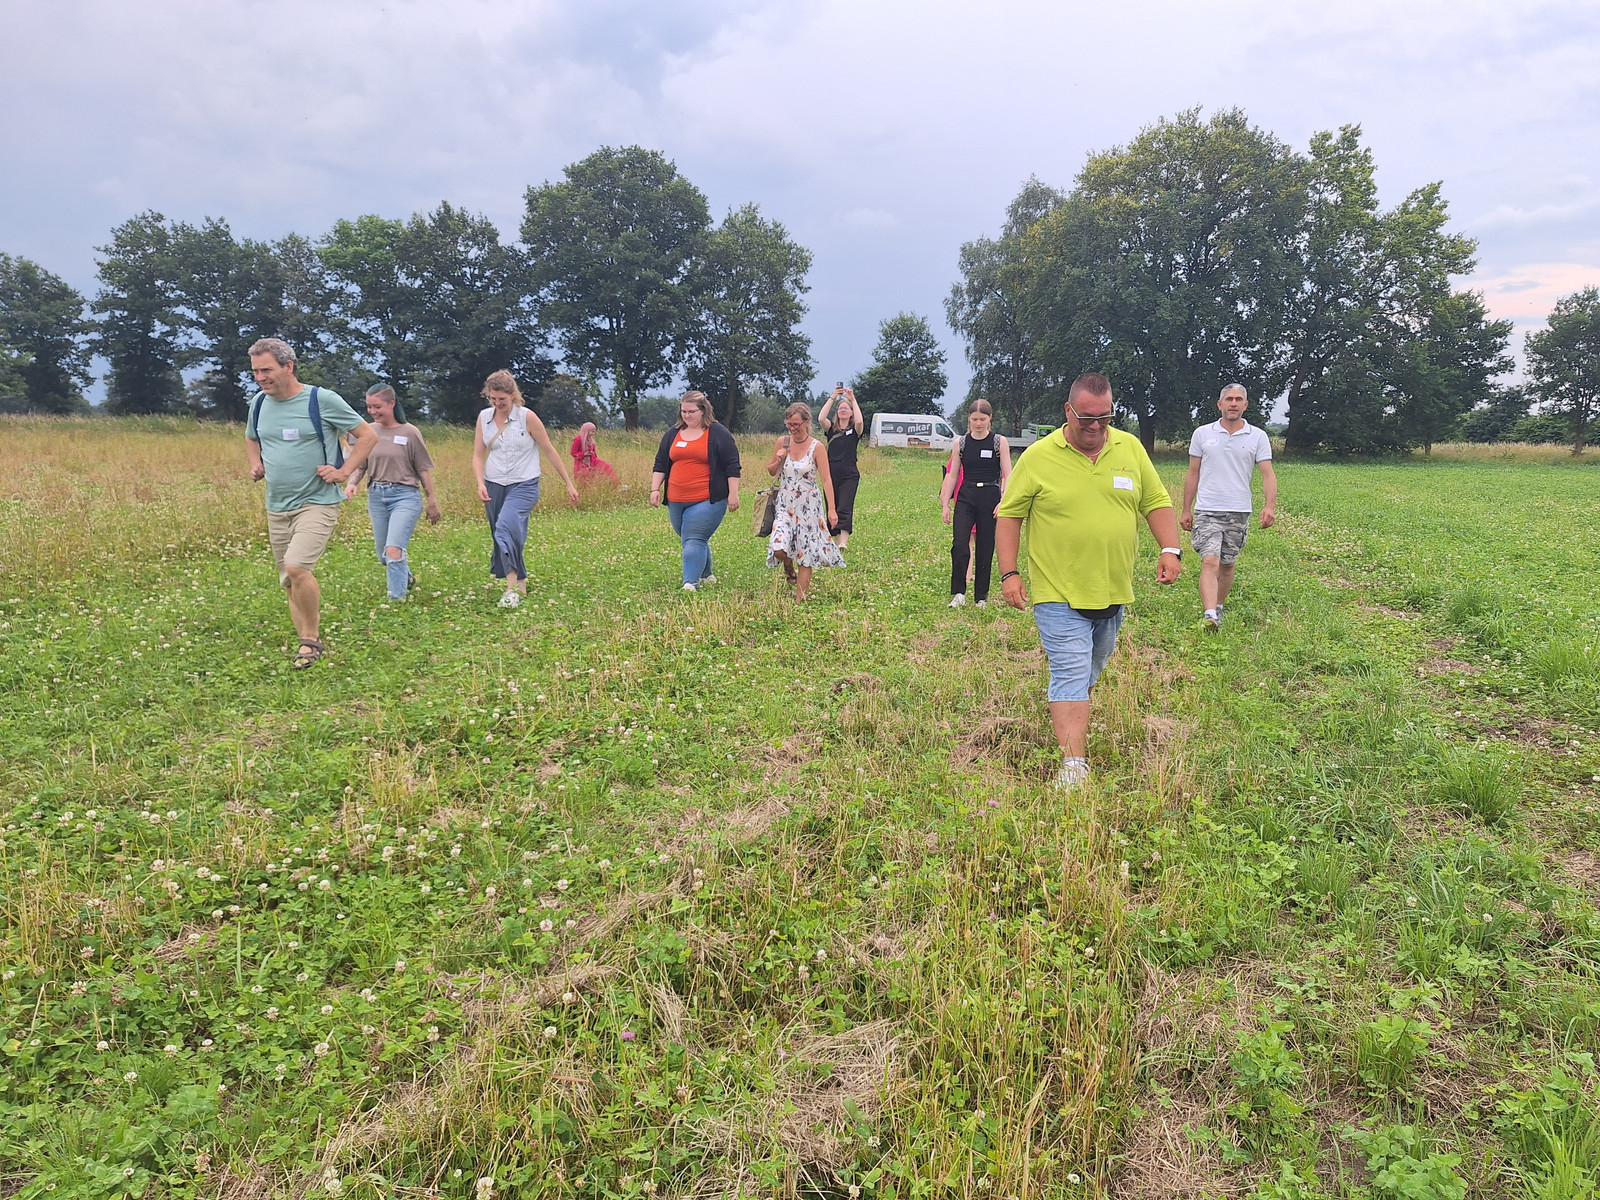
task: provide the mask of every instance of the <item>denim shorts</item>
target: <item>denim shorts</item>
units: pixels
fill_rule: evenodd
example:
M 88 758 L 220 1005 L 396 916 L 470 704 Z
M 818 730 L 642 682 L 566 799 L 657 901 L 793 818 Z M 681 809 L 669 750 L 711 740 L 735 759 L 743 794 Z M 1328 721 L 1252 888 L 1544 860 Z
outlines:
M 1049 702 L 1087 701 L 1114 649 L 1126 607 L 1119 608 L 1116 615 L 1102 619 L 1087 618 L 1065 602 L 1044 602 L 1033 605 L 1033 612 L 1049 665 Z

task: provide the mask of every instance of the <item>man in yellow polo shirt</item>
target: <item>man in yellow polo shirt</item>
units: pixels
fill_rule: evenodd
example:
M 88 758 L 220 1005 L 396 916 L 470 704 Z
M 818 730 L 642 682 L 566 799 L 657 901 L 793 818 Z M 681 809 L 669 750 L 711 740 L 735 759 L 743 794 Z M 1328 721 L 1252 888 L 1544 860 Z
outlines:
M 1132 601 L 1139 518 L 1143 516 L 1161 549 L 1156 582 L 1170 585 L 1181 573 L 1181 546 L 1171 498 L 1137 436 L 1108 427 L 1114 411 L 1111 387 L 1105 376 L 1091 373 L 1076 378 L 1068 392 L 1065 427 L 1028 447 L 1018 460 L 997 513 L 996 543 L 1004 600 L 1020 610 L 1029 604 L 1018 567 L 1022 523 L 1029 521 L 1029 574 L 1034 593 L 1034 616 L 1049 663 L 1049 710 L 1063 761 L 1055 782 L 1058 789 L 1075 790 L 1088 781 L 1087 740 L 1091 690 L 1113 651 L 1125 604 Z

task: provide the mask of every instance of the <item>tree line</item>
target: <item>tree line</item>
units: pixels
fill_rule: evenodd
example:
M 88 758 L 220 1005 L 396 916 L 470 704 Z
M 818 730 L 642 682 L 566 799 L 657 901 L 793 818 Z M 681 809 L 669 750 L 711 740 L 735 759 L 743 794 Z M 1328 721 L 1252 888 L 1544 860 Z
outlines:
M 1518 402 L 1564 424 L 1578 452 L 1600 407 L 1600 297 L 1593 288 L 1558 303 L 1547 328 L 1527 337 L 1527 390 L 1508 392 L 1495 379 L 1509 370 L 1510 322 L 1490 320 L 1480 295 L 1451 285 L 1475 266 L 1474 239 L 1446 231 L 1447 207 L 1437 182 L 1417 189 L 1389 210 L 1378 204 L 1374 160 L 1356 125 L 1316 134 L 1300 153 L 1230 109 L 1203 121 L 1197 108 L 1149 126 L 1128 144 L 1091 155 L 1067 192 L 1030 179 L 1009 207 L 1000 237 L 976 239 L 960 248 L 960 277 L 945 304 L 949 323 L 965 340 L 974 375 L 968 398 L 988 397 L 1004 427 L 1058 418 L 1066 387 L 1082 370 L 1100 370 L 1116 383 L 1118 406 L 1149 448 L 1159 439 L 1185 439 L 1196 423 L 1214 418 L 1213 403 L 1225 384 L 1243 381 L 1261 401 L 1250 412 L 1262 422 L 1273 398 L 1287 402 L 1286 448 L 1291 452 L 1369 453 L 1424 446 L 1461 434 L 1463 418 L 1497 411 L 1500 425 Z
M 98 291 L 89 302 L 60 278 L 27 259 L 0 254 L 0 391 L 41 412 L 80 411 L 95 355 L 107 362 L 105 408 L 117 414 L 186 413 L 242 421 L 251 395 L 247 347 L 260 335 L 286 338 L 303 358 L 302 378 L 355 396 L 380 378 L 398 387 L 412 414 L 427 420 L 470 421 L 481 407 L 481 381 L 503 366 L 557 411 L 546 415 L 561 425 L 600 416 L 599 397 L 633 429 L 642 394 L 680 374 L 713 397 L 724 420 L 735 421 L 746 388 L 782 395 L 806 394 L 813 372 L 809 339 L 799 330 L 812 255 L 750 203 L 713 225 L 704 195 L 655 150 L 607 147 L 566 168 L 563 179 L 527 189 L 519 242 L 506 244 L 492 221 L 447 203 L 403 221 L 371 215 L 340 221 L 318 240 L 292 233 L 273 243 L 236 237 L 221 217 L 190 224 L 147 211 L 117 226 L 99 252 Z M 554 348 L 569 373 L 557 375 Z

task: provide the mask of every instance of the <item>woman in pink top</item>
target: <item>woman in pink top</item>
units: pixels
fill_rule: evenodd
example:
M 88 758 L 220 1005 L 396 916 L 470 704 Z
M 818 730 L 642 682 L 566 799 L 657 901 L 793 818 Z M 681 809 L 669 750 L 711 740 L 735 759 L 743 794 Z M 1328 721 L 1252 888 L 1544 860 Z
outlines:
M 589 474 L 599 474 L 615 481 L 616 475 L 612 466 L 598 456 L 595 438 L 596 426 L 591 422 L 585 422 L 572 442 L 570 452 L 574 462 L 574 473 L 576 478 Z

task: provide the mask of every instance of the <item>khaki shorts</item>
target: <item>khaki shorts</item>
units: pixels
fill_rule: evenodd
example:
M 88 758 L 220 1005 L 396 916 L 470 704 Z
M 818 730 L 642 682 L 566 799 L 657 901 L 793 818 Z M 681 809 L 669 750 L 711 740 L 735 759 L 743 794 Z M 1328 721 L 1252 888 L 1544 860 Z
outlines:
M 267 513 L 269 541 L 279 570 L 280 585 L 288 587 L 287 567 L 291 565 L 313 570 L 324 553 L 336 526 L 339 513 L 339 505 L 308 504 L 297 510 Z

